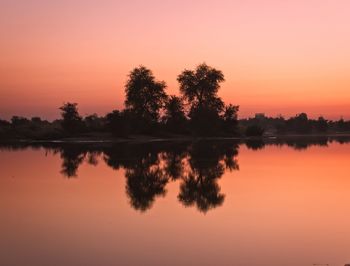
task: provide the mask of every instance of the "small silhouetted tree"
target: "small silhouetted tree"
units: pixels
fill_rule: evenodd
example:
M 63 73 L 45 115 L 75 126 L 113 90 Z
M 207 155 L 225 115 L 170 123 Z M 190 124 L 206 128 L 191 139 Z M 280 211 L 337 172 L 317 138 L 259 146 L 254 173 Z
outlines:
M 167 129 L 170 131 L 179 133 L 184 131 L 185 130 L 186 122 L 186 117 L 183 103 L 180 97 L 174 96 L 170 96 L 166 102 L 165 107 L 165 114 L 163 118 Z
M 87 116 L 84 118 L 85 129 L 86 127 L 87 131 L 101 131 L 103 128 L 104 123 L 103 118 L 100 117 L 96 114 L 92 114 Z
M 157 123 L 160 115 L 160 109 L 164 106 L 167 96 L 165 92 L 166 84 L 164 81 L 156 81 L 152 71 L 143 66 L 134 69 L 130 72 L 125 88 L 126 97 L 125 104 L 126 108 L 132 112 L 136 115 L 140 124 L 138 128 L 143 129 L 151 124 Z
M 342 117 L 341 119 L 336 122 L 336 130 L 342 132 L 346 131 L 347 129 L 346 123 Z
M 11 134 L 10 135 L 10 130 L 11 126 L 10 122 L 9 122 L 5 120 L 0 119 L 0 137 L 5 138 L 9 138 Z
M 11 127 L 12 137 L 20 137 L 31 138 L 31 135 L 30 122 L 31 121 L 26 118 L 19 116 L 13 116 L 11 119 Z
M 120 111 L 119 110 L 115 110 L 106 115 L 107 127 L 108 129 L 113 135 L 118 136 L 123 136 L 124 134 L 123 125 L 124 123 L 122 115 Z
M 327 132 L 329 127 L 328 122 L 326 119 L 321 116 L 321 118 L 320 116 L 316 122 L 316 129 L 320 132 Z
M 295 117 L 291 119 L 289 120 L 291 120 L 294 127 L 294 130 L 298 133 L 303 133 L 301 134 L 310 133 L 312 130 L 312 126 L 310 122 L 306 113 L 300 113 Z
M 64 130 L 65 131 L 70 134 L 73 134 L 78 133 L 81 129 L 83 125 L 82 121 L 82 117 L 79 114 L 77 106 L 77 103 L 69 103 L 69 102 L 58 108 L 61 110 L 62 122 L 62 126 Z
M 24 126 L 28 124 L 29 122 L 29 120 L 27 118 L 19 116 L 13 116 L 11 119 L 11 123 L 12 127 L 16 128 Z
M 189 117 L 191 118 L 191 123 L 194 130 L 197 134 L 214 134 L 217 130 L 220 124 L 220 115 L 224 108 L 224 104 L 220 97 L 217 94 L 220 87 L 220 83 L 224 81 L 224 76 L 221 71 L 204 64 L 199 65 L 195 70 L 185 70 L 179 75 L 177 79 L 180 84 L 180 91 L 185 99 L 190 105 Z
M 125 110 L 121 111 L 117 110 L 115 110 L 106 115 L 106 125 L 108 130 L 115 136 L 120 136 L 124 137 L 128 135 L 128 134 L 135 133 L 135 129 L 134 127 L 138 122 L 138 118 L 135 113 L 129 110 Z
M 229 106 L 226 106 L 224 111 L 223 118 L 223 128 L 227 133 L 231 133 L 233 134 L 237 133 L 238 119 L 238 114 L 239 106 L 235 106 L 231 104 L 227 105 Z
M 9 122 L 6 120 L 0 119 L 0 127 L 6 127 L 10 126 L 10 122 Z

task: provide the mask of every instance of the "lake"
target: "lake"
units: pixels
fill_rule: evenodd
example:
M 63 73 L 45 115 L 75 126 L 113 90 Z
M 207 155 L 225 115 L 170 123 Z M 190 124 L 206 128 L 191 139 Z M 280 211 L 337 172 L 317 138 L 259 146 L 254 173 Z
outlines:
M 278 266 L 325 264 L 343 266 L 350 261 L 350 144 L 348 139 L 314 138 L 238 142 L 232 141 L 161 142 L 141 143 L 91 143 L 70 144 L 64 143 L 0 144 L 0 265 L 86 266 L 119 265 L 260 265 Z

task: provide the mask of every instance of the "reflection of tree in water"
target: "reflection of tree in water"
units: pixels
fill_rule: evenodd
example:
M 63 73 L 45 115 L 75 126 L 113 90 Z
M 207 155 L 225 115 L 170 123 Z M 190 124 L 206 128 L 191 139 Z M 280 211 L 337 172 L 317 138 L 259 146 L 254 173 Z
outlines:
M 60 157 L 62 158 L 61 173 L 64 176 L 69 178 L 76 177 L 77 175 L 77 171 L 80 165 L 84 160 L 86 154 L 87 153 L 78 147 L 73 146 L 71 147 L 63 147 L 60 151 Z
M 186 206 L 191 206 L 195 205 L 199 211 L 206 213 L 210 209 L 211 209 L 221 205 L 223 203 L 225 195 L 220 193 L 221 187 L 217 184 L 217 180 L 223 175 L 225 168 L 231 170 L 238 169 L 238 165 L 236 160 L 232 157 L 237 154 L 237 146 L 232 144 L 228 146 L 209 143 L 204 144 L 199 142 L 193 145 L 189 153 L 189 172 L 180 185 L 180 192 L 178 196 L 179 201 L 183 203 Z
M 166 150 L 162 155 L 162 160 L 163 160 L 165 164 L 164 169 L 165 174 L 172 180 L 177 180 L 183 177 L 184 173 L 184 161 L 183 161 L 187 154 L 187 146 L 189 145 L 183 145 L 179 144 L 181 145 L 176 145 L 171 149 Z
M 255 150 L 255 151 L 263 149 L 267 146 L 279 146 L 281 147 L 285 145 L 294 149 L 295 150 L 302 151 L 306 150 L 311 147 L 316 146 L 323 147 L 327 147 L 330 142 L 332 142 L 332 138 L 326 137 L 317 136 L 307 137 L 305 136 L 301 137 L 283 136 L 278 138 L 268 139 L 248 139 L 244 141 L 248 149 Z M 336 137 L 336 141 L 340 143 L 341 139 Z
M 159 166 L 159 161 L 154 159 L 152 155 L 147 156 L 149 157 L 138 159 L 134 167 L 126 169 L 125 177 L 127 178 L 126 189 L 128 197 L 129 196 L 131 205 L 138 210 L 144 211 L 150 208 L 154 201 L 157 196 L 164 196 L 166 193 L 165 186 L 168 181 L 167 177 L 165 176 Z
M 120 144 L 114 145 L 86 144 L 56 144 L 50 143 L 46 144 L 6 143 L 0 143 L 0 150 L 10 151 L 16 150 L 45 148 L 46 152 L 59 153 L 62 160 L 61 173 L 66 177 L 76 177 L 79 166 L 85 161 L 92 165 L 97 165 L 100 153 L 108 166 L 114 169 L 125 169 L 126 185 L 126 191 L 132 207 L 141 211 L 151 208 L 156 198 L 165 195 L 166 191 L 165 187 L 169 181 L 180 180 L 180 190 L 177 199 L 186 206 L 196 206 L 198 210 L 205 212 L 223 204 L 225 195 L 221 193 L 218 181 L 226 170 L 230 171 L 239 169 L 237 161 L 238 149 L 238 143 L 218 141 L 205 141 L 193 143 L 168 143 L 164 142 L 143 144 Z M 249 140 L 245 142 L 248 148 L 258 150 L 268 145 L 288 146 L 298 150 L 303 150 L 312 146 L 326 146 L 333 141 L 342 144 L 350 142 L 350 137 L 322 137 L 298 138 L 282 137 L 277 139 Z
M 183 203 L 186 206 L 191 206 L 196 205 L 199 210 L 203 212 L 207 212 L 208 210 L 219 206 L 223 203 L 224 199 L 224 195 L 220 193 L 220 188 L 215 179 L 211 179 L 207 177 L 203 177 L 202 175 L 196 176 L 190 174 L 183 182 L 180 186 L 180 192 L 178 196 L 179 201 Z
M 98 157 L 101 153 L 99 150 L 89 149 L 81 145 L 76 145 L 68 144 L 70 145 L 65 145 L 53 148 L 55 153 L 59 153 L 62 160 L 61 169 L 61 174 L 68 178 L 77 177 L 77 172 L 80 165 L 86 160 L 87 164 L 95 166 L 98 165 Z
M 239 170 L 239 166 L 238 162 L 236 158 L 238 155 L 238 150 L 239 146 L 238 143 L 232 143 L 228 144 L 222 144 L 219 148 L 223 154 L 223 161 L 226 169 L 230 171 L 237 170 Z
M 327 137 L 323 137 L 317 138 L 319 137 L 315 137 L 313 138 L 308 138 L 292 139 L 288 139 L 285 141 L 286 145 L 287 145 L 294 148 L 296 150 L 305 150 L 310 147 L 312 146 L 327 147 L 328 145 L 328 139 Z
M 98 164 L 98 157 L 100 154 L 100 152 L 89 152 L 87 156 L 87 163 L 90 165 L 97 166 Z
M 132 207 L 137 210 L 144 211 L 151 208 L 156 198 L 165 195 L 166 191 L 165 187 L 169 181 L 180 180 L 180 192 L 178 196 L 179 201 L 186 206 L 190 206 L 195 205 L 201 211 L 205 212 L 222 204 L 224 200 L 224 196 L 220 191 L 220 187 L 216 182 L 223 174 L 225 170 L 238 170 L 238 165 L 235 159 L 238 153 L 238 148 L 237 144 L 197 142 L 193 144 L 183 143 L 178 143 L 174 144 L 168 143 L 134 144 L 121 144 L 103 147 L 99 149 L 87 148 L 82 148 L 85 146 L 74 146 L 60 147 L 58 150 L 63 160 L 61 173 L 65 176 L 69 177 L 73 177 L 77 175 L 77 170 L 84 160 L 92 165 L 96 165 L 98 162 L 97 156 L 102 152 L 105 163 L 114 169 L 125 168 L 126 186 L 126 192 Z
M 126 192 L 130 200 L 131 205 L 135 210 L 145 211 L 151 207 L 157 196 L 164 196 L 166 192 L 165 187 L 169 180 L 163 169 L 161 168 L 160 155 L 163 149 L 162 145 L 138 144 L 140 145 L 118 145 L 118 147 L 112 147 L 106 150 L 104 158 L 107 164 L 114 169 L 118 169 L 121 167 L 125 169 L 126 185 Z
M 263 140 L 261 139 L 247 139 L 245 142 L 246 145 L 248 149 L 255 150 L 260 150 L 264 148 L 265 146 L 265 144 Z

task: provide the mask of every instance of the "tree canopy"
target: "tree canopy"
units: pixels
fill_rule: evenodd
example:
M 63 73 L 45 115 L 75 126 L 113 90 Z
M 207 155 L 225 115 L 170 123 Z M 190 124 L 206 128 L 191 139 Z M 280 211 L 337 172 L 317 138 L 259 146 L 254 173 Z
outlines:
M 190 106 L 189 115 L 191 122 L 192 129 L 196 134 L 207 135 L 212 135 L 216 134 L 221 126 L 222 118 L 221 116 L 225 106 L 223 101 L 217 94 L 220 87 L 220 83 L 224 81 L 224 76 L 222 72 L 203 63 L 197 66 L 195 70 L 184 70 L 178 77 L 178 81 L 180 85 L 180 91 L 184 98 Z
M 63 129 L 68 133 L 77 133 L 81 127 L 82 125 L 82 118 L 79 114 L 77 106 L 77 103 L 70 103 L 68 102 L 59 108 L 61 111 L 61 115 L 63 119 L 62 124 Z
M 152 122 L 156 122 L 159 118 L 159 113 L 160 109 L 164 106 L 167 96 L 165 92 L 166 84 L 164 81 L 156 81 L 152 71 L 143 66 L 141 66 L 132 70 L 129 75 L 125 88 L 126 97 L 125 104 L 126 108 L 130 110 L 136 114 L 140 118 Z
M 185 70 L 179 75 L 177 79 L 180 85 L 180 91 L 186 100 L 191 104 L 192 108 L 200 108 L 204 106 L 213 107 L 219 110 L 223 110 L 223 103 L 221 99 L 217 96 L 218 91 L 220 87 L 220 83 L 224 81 L 224 76 L 222 72 L 203 63 L 197 66 L 195 70 Z

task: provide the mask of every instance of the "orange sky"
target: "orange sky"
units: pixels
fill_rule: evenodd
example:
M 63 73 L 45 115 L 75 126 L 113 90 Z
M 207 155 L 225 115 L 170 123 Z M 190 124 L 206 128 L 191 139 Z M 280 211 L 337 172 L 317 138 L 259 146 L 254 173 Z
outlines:
M 158 79 L 166 80 L 169 94 L 178 94 L 176 76 L 185 68 L 193 68 L 203 61 L 223 71 L 226 79 L 219 94 L 225 101 L 241 105 L 240 117 L 252 115 L 256 112 L 264 112 L 270 115 L 283 114 L 287 116 L 303 111 L 313 116 L 323 115 L 329 118 L 350 117 L 350 1 L 344 0 L 267 0 L 218 1 L 200 0 L 186 1 L 152 0 L 104 1 L 74 0 L 68 1 L 2 0 L 0 4 L 0 117 L 8 118 L 14 114 L 28 116 L 40 115 L 50 119 L 58 117 L 58 107 L 65 101 L 78 101 L 82 114 L 97 112 L 101 114 L 123 106 L 125 77 L 132 68 L 141 64 L 151 68 Z

